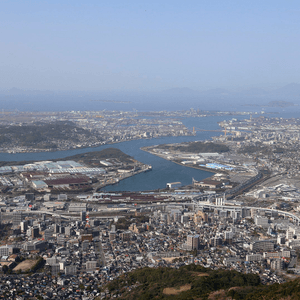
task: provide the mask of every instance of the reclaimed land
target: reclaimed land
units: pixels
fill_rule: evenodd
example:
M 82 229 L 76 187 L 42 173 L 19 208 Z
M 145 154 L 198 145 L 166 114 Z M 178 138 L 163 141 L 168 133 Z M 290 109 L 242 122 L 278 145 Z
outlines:
M 177 144 L 163 144 L 154 146 L 143 147 L 140 149 L 151 154 L 163 158 L 165 158 L 152 150 L 156 148 L 172 151 L 179 151 L 183 153 L 213 153 L 217 152 L 220 153 L 227 152 L 230 150 L 227 146 L 210 142 L 202 142 L 198 141 L 196 142 L 192 142 Z M 177 160 L 170 160 L 173 162 L 184 167 L 188 167 L 205 171 L 213 173 L 223 173 L 228 174 L 228 172 L 223 170 L 217 170 L 194 164 L 183 164 Z
M 202 166 L 195 164 L 183 164 L 179 161 L 173 160 L 171 161 L 182 166 L 188 167 L 201 170 L 217 174 L 217 173 L 221 173 L 228 174 L 228 171 L 217 169 L 213 169 Z
M 212 169 L 202 166 L 197 165 L 185 164 L 185 165 L 180 162 L 175 160 L 171 160 L 172 162 L 184 167 L 188 167 L 205 171 L 213 173 L 227 173 L 226 171 L 222 170 L 218 170 Z M 166 159 L 156 153 L 151 151 L 152 150 L 145 149 L 145 147 L 142 147 L 141 150 L 142 150 L 149 153 L 153 155 L 155 155 L 161 158 Z
M 227 152 L 230 150 L 228 146 L 211 142 L 207 142 L 198 141 L 194 142 L 190 142 L 178 144 L 162 144 L 157 147 L 161 149 L 172 151 L 178 151 L 186 153 L 212 153 L 216 152 L 220 153 Z M 155 147 L 150 147 L 153 148 Z

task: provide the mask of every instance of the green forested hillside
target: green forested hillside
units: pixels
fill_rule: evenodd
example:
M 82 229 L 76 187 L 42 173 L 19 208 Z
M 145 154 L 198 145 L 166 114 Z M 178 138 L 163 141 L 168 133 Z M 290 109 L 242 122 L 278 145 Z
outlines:
M 260 285 L 260 279 L 258 275 L 252 274 L 243 274 L 235 271 L 219 270 L 212 270 L 204 268 L 200 266 L 188 265 L 178 269 L 166 268 L 144 268 L 125 274 L 107 285 L 103 290 L 107 288 L 110 294 L 107 299 L 115 297 L 119 299 L 129 299 L 133 300 L 144 299 L 173 299 L 177 300 L 198 299 L 207 299 L 212 292 L 220 290 L 227 290 L 233 287 L 256 287 Z M 185 291 L 180 292 L 181 288 Z
M 79 142 L 83 135 L 85 137 L 89 137 L 93 134 L 89 131 L 76 126 L 73 122 L 65 121 L 56 121 L 58 122 L 47 123 L 43 123 L 39 122 L 32 125 L 16 126 L 18 125 L 10 126 L 0 126 L 0 142 L 3 143 L 9 142 L 21 146 L 26 146 L 30 147 L 34 144 L 36 147 L 45 148 L 56 148 L 56 144 L 55 144 L 57 140 L 66 140 L 73 139 L 71 140 Z
M 249 300 L 295 300 L 300 299 L 300 279 L 296 279 L 282 284 L 262 285 L 259 276 L 255 274 L 245 274 L 235 271 L 207 269 L 203 267 L 194 265 L 188 265 L 178 269 L 166 268 L 143 268 L 125 274 L 103 287 L 102 290 L 106 292 L 106 299 L 121 299 L 140 300 L 161 299 L 184 300 L 198 300 L 202 299 L 219 300 L 228 300 L 232 299 Z

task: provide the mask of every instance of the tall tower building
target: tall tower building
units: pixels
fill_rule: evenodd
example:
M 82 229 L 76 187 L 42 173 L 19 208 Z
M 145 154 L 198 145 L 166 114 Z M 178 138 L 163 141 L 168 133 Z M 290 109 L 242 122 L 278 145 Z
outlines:
M 85 222 L 86 220 L 86 212 L 85 211 L 81 211 L 80 214 L 80 220 L 81 222 Z
M 23 216 L 22 212 L 18 211 L 14 211 L 16 212 L 13 212 L 13 226 L 19 226 L 20 224 L 23 220 Z
M 199 235 L 189 235 L 188 234 L 186 243 L 187 245 L 189 250 L 194 250 L 194 249 L 198 250 L 199 248 Z

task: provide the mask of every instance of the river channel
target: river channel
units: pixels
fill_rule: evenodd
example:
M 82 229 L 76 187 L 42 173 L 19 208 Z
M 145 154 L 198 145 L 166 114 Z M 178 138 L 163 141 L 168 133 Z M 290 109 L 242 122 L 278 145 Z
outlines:
M 7 153 L 0 153 L 0 161 L 21 161 L 59 159 L 81 153 L 102 150 L 106 148 L 113 147 L 117 148 L 141 162 L 152 166 L 152 171 L 140 174 L 121 181 L 117 184 L 112 186 L 107 186 L 102 190 L 109 191 L 141 191 L 161 189 L 166 187 L 166 183 L 171 182 L 180 182 L 184 185 L 192 184 L 192 178 L 199 180 L 209 177 L 213 174 L 206 171 L 198 170 L 182 166 L 148 153 L 139 149 L 142 147 L 160 144 L 171 143 L 177 143 L 210 139 L 213 136 L 222 134 L 219 132 L 203 131 L 205 132 L 197 132 L 195 136 L 166 137 L 155 139 L 145 139 L 135 140 L 91 148 L 86 148 L 62 151 L 50 152 L 28 153 L 17 153 L 13 154 Z M 223 116 L 217 117 L 186 118 L 181 121 L 190 129 L 193 127 L 204 129 L 215 130 L 220 129 L 217 122 L 227 119 L 231 119 L 236 116 Z

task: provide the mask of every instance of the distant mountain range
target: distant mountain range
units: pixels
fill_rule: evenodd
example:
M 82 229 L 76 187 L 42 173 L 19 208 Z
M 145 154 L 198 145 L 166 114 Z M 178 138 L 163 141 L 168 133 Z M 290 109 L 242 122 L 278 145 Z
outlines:
M 221 88 L 211 89 L 204 91 L 197 91 L 192 89 L 186 88 L 175 88 L 162 91 L 161 93 L 165 95 L 172 96 L 176 96 L 180 95 L 191 96 L 221 98 L 241 98 L 245 99 L 249 98 L 254 99 L 270 99 L 286 101 L 287 100 L 300 100 L 300 84 L 292 83 L 280 88 L 269 91 L 263 89 L 257 88 L 246 89 L 238 92 L 225 89 Z
M 291 102 L 285 101 L 271 101 L 265 105 L 260 104 L 245 104 L 242 106 L 255 107 L 271 107 L 284 108 L 294 106 L 298 106 L 298 104 L 295 104 Z
M 12 88 L 8 90 L 0 91 L 0 94 L 5 95 L 53 95 L 54 93 L 53 91 L 45 90 L 25 90 L 19 89 L 15 87 Z
M 209 97 L 243 97 L 259 98 L 263 97 L 276 98 L 286 98 L 281 100 L 292 99 L 300 99 L 300 84 L 296 83 L 292 83 L 285 86 L 272 90 L 268 91 L 260 88 L 255 88 L 247 89 L 239 91 L 231 91 L 227 89 L 222 88 L 218 88 L 201 91 L 191 89 L 187 87 L 183 87 L 173 88 L 161 91 L 146 92 L 136 91 L 120 91 L 118 92 L 114 91 L 110 92 L 104 91 L 91 91 L 83 91 L 77 92 L 75 91 L 65 92 L 45 90 L 26 90 L 20 89 L 15 87 L 7 90 L 0 91 L 1 95 L 40 95 L 44 94 L 48 95 L 59 94 L 100 94 L 105 93 L 118 94 L 122 93 L 127 96 L 131 94 L 140 94 L 168 96 L 175 96 L 198 97 L 202 96 Z
M 258 88 L 254 88 L 237 91 L 233 91 L 222 88 L 218 88 L 200 91 L 186 87 L 175 88 L 159 91 L 95 91 L 60 91 L 38 90 L 25 90 L 14 88 L 8 90 L 0 91 L 0 109 L 39 110 L 90 110 L 105 109 L 112 110 L 116 109 L 125 110 L 129 110 L 136 109 L 140 111 L 159 110 L 183 110 L 193 108 L 204 110 L 238 110 L 242 107 L 258 107 L 285 108 L 300 104 L 300 84 L 293 83 L 276 89 L 270 90 L 266 90 Z M 101 99 L 105 99 L 104 103 Z

